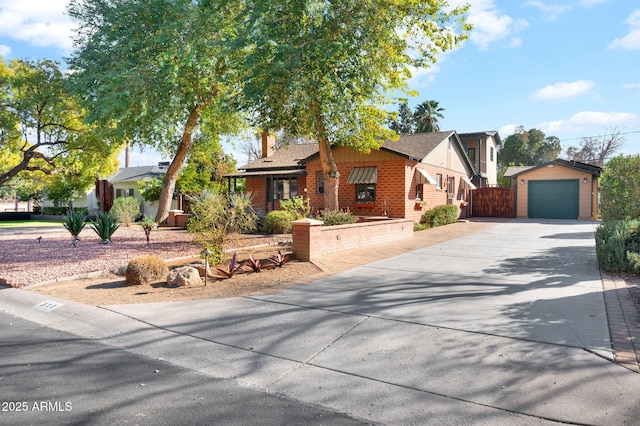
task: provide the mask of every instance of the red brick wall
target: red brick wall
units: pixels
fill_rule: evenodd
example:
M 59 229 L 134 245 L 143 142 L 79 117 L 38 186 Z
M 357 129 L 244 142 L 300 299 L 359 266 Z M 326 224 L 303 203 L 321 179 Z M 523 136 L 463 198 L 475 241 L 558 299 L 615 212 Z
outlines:
M 267 178 L 263 177 L 248 177 L 246 180 L 246 191 L 252 193 L 252 202 L 255 210 L 261 212 L 265 213 L 272 210 L 272 204 L 270 200 L 267 204 L 266 198 Z M 306 186 L 306 176 L 300 176 L 297 178 L 298 188 L 298 195 L 305 195 L 304 190 Z M 275 200 L 275 211 L 280 208 L 279 202 Z

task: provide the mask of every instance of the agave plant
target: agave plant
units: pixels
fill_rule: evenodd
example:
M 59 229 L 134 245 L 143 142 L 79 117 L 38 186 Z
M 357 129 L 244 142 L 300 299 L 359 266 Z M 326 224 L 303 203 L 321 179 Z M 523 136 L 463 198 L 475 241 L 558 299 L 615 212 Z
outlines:
M 114 216 L 110 213 L 98 213 L 96 220 L 92 223 L 91 227 L 98 235 L 102 240 L 102 244 L 111 244 L 111 238 L 113 234 L 120 226 Z
M 246 265 L 250 267 L 254 272 L 259 272 L 263 269 L 264 265 L 265 264 L 262 264 L 260 259 L 255 259 L 254 260 L 253 255 L 250 255 L 249 259 L 244 262 L 244 265 Z
M 79 239 L 78 236 L 84 228 L 86 224 L 84 215 L 80 211 L 69 210 L 68 214 L 65 216 L 65 220 L 63 226 L 70 232 L 73 237 L 73 241 L 77 241 Z
M 269 260 L 275 267 L 281 267 L 286 263 L 288 259 L 288 255 L 283 255 L 280 249 L 278 251 L 277 255 L 272 256 Z
M 234 253 L 229 264 L 224 268 L 216 268 L 220 277 L 224 279 L 227 279 L 232 277 L 242 268 L 243 264 L 237 262 L 236 257 L 236 253 Z

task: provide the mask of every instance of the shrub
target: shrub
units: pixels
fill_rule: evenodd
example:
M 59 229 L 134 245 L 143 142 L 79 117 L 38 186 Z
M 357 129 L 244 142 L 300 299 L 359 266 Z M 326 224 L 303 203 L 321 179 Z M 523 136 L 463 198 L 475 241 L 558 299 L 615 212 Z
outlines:
M 111 212 L 116 218 L 119 222 L 124 224 L 124 226 L 129 227 L 131 223 L 135 221 L 136 217 L 140 214 L 140 201 L 134 197 L 127 196 L 129 197 L 119 197 L 115 199 L 112 207 Z
M 281 200 L 280 203 L 281 210 L 289 212 L 294 219 L 292 220 L 296 220 L 303 219 L 309 217 L 311 209 L 310 204 L 310 199 L 301 196 L 297 196 L 286 200 Z
M 429 228 L 429 226 L 425 224 L 419 223 L 415 223 L 414 222 L 413 227 L 414 232 L 415 232 L 427 229 Z
M 289 211 L 281 210 L 273 210 L 266 215 L 265 220 L 265 232 L 275 234 L 291 233 L 292 229 L 292 225 L 291 222 L 297 219 Z
M 113 234 L 120 226 L 117 222 L 114 216 L 110 213 L 104 213 L 100 212 L 93 223 L 92 221 L 91 227 L 102 240 L 102 244 L 111 244 L 111 238 Z
M 596 251 L 599 263 L 602 269 L 608 272 L 630 272 L 632 267 L 630 261 L 632 257 L 635 263 L 636 258 L 633 254 L 629 258 L 629 253 L 636 253 L 640 252 L 640 221 L 636 220 L 604 221 L 596 230 L 595 236 L 596 242 Z
M 86 224 L 85 219 L 85 215 L 78 211 L 70 210 L 66 216 L 63 225 L 70 233 L 76 240 L 80 233 L 84 228 Z
M 457 221 L 459 213 L 458 207 L 454 205 L 441 205 L 426 211 L 423 215 L 420 221 L 421 224 L 426 225 L 431 228 L 448 224 L 454 223 Z
M 637 275 L 640 274 L 640 253 L 636 252 L 628 251 L 627 254 L 627 258 L 629 262 L 629 265 L 628 272 L 632 273 Z
M 324 222 L 322 226 L 328 226 L 348 224 L 357 223 L 357 217 L 352 213 L 348 211 L 346 212 L 340 210 L 336 211 L 331 211 L 325 210 L 316 216 L 316 219 Z
M 160 280 L 165 279 L 169 272 L 167 266 L 163 260 L 156 256 L 145 255 L 134 258 L 128 264 L 125 273 L 125 280 L 128 284 L 135 285 L 139 285 L 146 284 Z
M 157 227 L 157 224 L 150 215 L 145 215 L 140 223 L 140 225 L 143 229 L 145 233 L 147 244 L 149 244 L 150 240 L 150 235 L 151 231 Z
M 222 262 L 224 245 L 230 233 L 254 232 L 258 219 L 252 207 L 251 194 L 233 194 L 225 195 L 206 190 L 199 196 L 189 197 L 192 216 L 187 223 L 187 232 L 195 234 L 194 241 L 200 243 L 203 248 L 210 251 L 209 261 L 212 265 Z

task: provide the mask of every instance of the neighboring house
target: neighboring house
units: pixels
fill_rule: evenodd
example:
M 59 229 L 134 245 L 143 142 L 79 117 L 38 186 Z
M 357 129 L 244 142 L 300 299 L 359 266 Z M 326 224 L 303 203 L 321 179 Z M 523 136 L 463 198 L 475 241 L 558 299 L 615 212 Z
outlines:
M 600 167 L 579 162 L 557 159 L 539 166 L 512 166 L 506 170 L 504 176 L 511 179 L 511 185 L 515 192 L 516 212 L 517 217 L 556 219 L 594 219 L 598 217 L 598 179 L 602 171 Z
M 381 148 L 364 154 L 348 147 L 332 147 L 332 154 L 340 173 L 339 194 L 339 208 L 348 209 L 358 216 L 382 216 L 396 218 L 410 218 L 417 222 L 427 209 L 446 204 L 466 205 L 469 197 L 469 191 L 475 188 L 471 180 L 476 173 L 456 132 L 452 131 L 405 135 L 395 142 L 386 141 Z M 279 208 L 279 201 L 300 195 L 310 198 L 312 213 L 324 209 L 324 185 L 317 143 L 288 146 L 239 168 L 240 172 L 226 176 L 233 190 L 232 180 L 246 177 L 246 191 L 252 193 L 254 208 L 261 214 Z M 273 139 L 263 138 L 262 153 L 269 153 L 273 144 Z
M 478 187 L 494 187 L 498 186 L 497 175 L 497 149 L 502 143 L 498 131 L 492 131 L 465 133 L 461 133 L 458 135 L 464 149 L 466 150 L 467 154 L 477 173 L 472 182 Z

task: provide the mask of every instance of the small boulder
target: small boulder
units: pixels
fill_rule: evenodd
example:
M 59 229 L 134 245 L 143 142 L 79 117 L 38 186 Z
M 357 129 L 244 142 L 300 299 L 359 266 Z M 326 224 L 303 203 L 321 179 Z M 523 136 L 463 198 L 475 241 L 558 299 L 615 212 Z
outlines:
M 202 283 L 199 272 L 196 268 L 189 266 L 184 266 L 172 270 L 167 277 L 167 284 L 171 286 L 197 286 L 202 285 Z
M 211 270 L 210 266 L 204 261 L 206 260 L 199 260 L 191 263 L 188 266 L 196 268 L 198 270 L 200 277 L 204 277 L 206 273 L 208 277 L 212 277 Z

